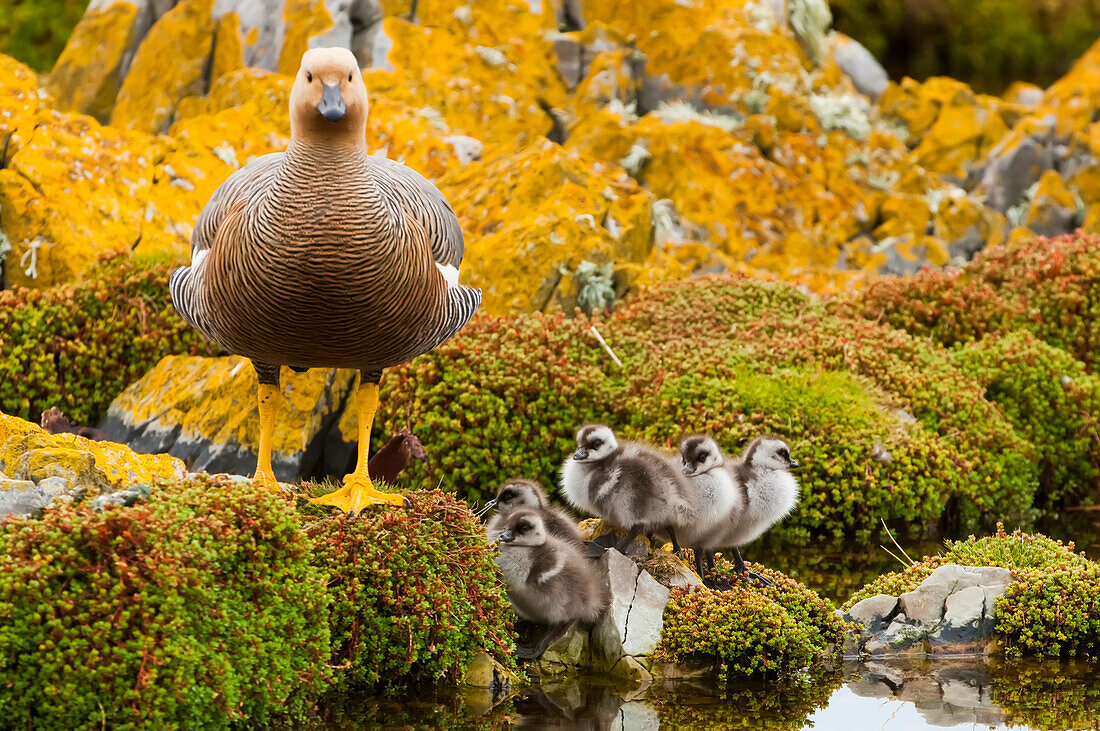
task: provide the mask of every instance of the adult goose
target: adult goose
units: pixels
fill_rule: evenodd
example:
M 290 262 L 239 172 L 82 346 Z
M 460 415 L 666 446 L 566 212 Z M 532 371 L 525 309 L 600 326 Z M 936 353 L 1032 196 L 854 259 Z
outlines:
M 346 49 L 326 48 L 306 51 L 290 94 L 291 141 L 285 152 L 261 156 L 234 173 L 217 189 L 199 217 L 192 236 L 192 264 L 172 273 L 170 285 L 174 306 L 189 323 L 227 351 L 251 358 L 259 380 L 260 441 L 255 480 L 268 490 L 281 491 L 271 467 L 271 445 L 275 417 L 281 402 L 279 371 L 283 364 L 299 371 L 318 366 L 359 369 L 360 385 L 356 396 L 359 430 L 357 466 L 337 492 L 312 500 L 354 514 L 373 504 L 404 504 L 404 497 L 377 491 L 367 474 L 369 443 L 382 371 L 434 349 L 461 329 L 479 307 L 482 292 L 458 284 L 458 270 L 464 250 L 462 229 L 448 202 L 430 182 L 402 164 L 368 154 L 365 135 L 368 106 L 366 89 L 354 55 Z

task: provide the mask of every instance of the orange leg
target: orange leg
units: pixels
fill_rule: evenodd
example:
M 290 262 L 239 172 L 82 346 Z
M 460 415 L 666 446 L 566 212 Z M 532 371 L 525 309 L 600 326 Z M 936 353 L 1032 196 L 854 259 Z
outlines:
M 353 472 L 345 477 L 344 486 L 332 493 L 310 500 L 312 504 L 333 506 L 350 515 L 355 515 L 370 505 L 385 504 L 400 506 L 408 504 L 402 495 L 381 492 L 374 487 L 368 473 L 369 444 L 372 424 L 378 405 L 378 385 L 370 382 L 361 382 L 356 396 L 359 434 L 357 466 Z
M 258 393 L 258 401 L 260 420 L 260 439 L 259 452 L 254 482 L 273 492 L 283 495 L 283 491 L 275 477 L 271 464 L 271 446 L 275 423 L 275 418 L 282 401 L 282 397 L 278 386 L 260 383 Z

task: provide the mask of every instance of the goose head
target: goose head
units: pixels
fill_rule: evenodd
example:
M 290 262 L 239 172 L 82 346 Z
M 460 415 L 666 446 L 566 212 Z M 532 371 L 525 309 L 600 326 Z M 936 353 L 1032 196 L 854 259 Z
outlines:
M 542 509 L 548 507 L 548 502 L 539 485 L 531 480 L 515 479 L 502 484 L 495 499 L 488 502 L 487 507 L 495 506 L 501 514 L 508 514 L 521 508 Z
M 326 139 L 365 145 L 365 131 L 369 105 L 366 88 L 356 58 L 349 50 L 342 48 L 314 48 L 304 54 L 290 94 L 290 117 L 292 138 L 318 141 Z
M 520 547 L 531 547 L 543 545 L 547 538 L 546 528 L 540 515 L 535 510 L 520 510 L 512 514 L 506 522 L 503 529 L 496 538 L 498 542 Z
M 752 467 L 761 470 L 786 470 L 798 468 L 799 463 L 790 457 L 790 450 L 788 446 L 783 440 L 776 437 L 766 436 L 755 440 L 746 451 L 744 461 Z
M 573 456 L 574 460 L 581 462 L 593 462 L 605 459 L 618 448 L 618 443 L 611 429 L 604 425 L 597 424 L 584 426 L 577 434 L 576 440 L 578 446 Z
M 684 475 L 702 474 L 722 466 L 725 460 L 720 448 L 713 438 L 703 435 L 687 436 L 681 443 L 680 450 Z

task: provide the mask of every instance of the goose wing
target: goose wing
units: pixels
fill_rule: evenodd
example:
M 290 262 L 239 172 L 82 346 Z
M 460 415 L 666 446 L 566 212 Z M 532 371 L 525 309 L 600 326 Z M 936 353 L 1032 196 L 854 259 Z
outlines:
M 435 185 L 418 173 L 404 164 L 384 157 L 370 156 L 367 163 L 380 185 L 390 188 L 407 212 L 424 227 L 430 240 L 433 257 L 437 264 L 458 269 L 464 254 L 464 239 L 461 226 L 451 206 Z
M 215 242 L 219 229 L 227 219 L 238 215 L 250 196 L 268 185 L 283 159 L 285 153 L 279 152 L 260 156 L 233 173 L 215 191 L 197 219 L 191 238 L 192 264 L 175 269 L 170 278 L 170 291 L 174 307 L 185 320 L 205 336 L 217 342 L 216 334 L 200 303 L 199 293 L 204 287 L 204 267 L 199 266 Z
M 230 175 L 214 193 L 200 214 L 192 233 L 191 241 L 192 258 L 199 251 L 210 249 L 215 239 L 219 228 L 231 209 L 241 201 L 246 200 L 259 190 L 268 186 L 275 172 L 282 163 L 284 156 L 284 152 L 268 153 L 256 158 Z

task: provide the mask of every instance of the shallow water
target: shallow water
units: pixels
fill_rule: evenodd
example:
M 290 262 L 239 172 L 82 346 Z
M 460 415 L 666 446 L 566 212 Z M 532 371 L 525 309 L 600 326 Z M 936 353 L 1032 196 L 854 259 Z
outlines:
M 814 729 L 820 731 L 959 729 L 1100 729 L 1100 664 L 1079 662 L 1071 663 L 1025 661 L 986 663 L 977 659 L 935 662 L 854 663 L 790 683 L 736 683 L 722 688 L 703 680 L 664 682 L 641 687 L 618 687 L 598 678 L 583 678 L 559 683 L 549 682 L 492 699 L 488 694 L 422 693 L 396 699 L 346 698 L 313 727 L 340 729 L 377 728 L 473 728 L 576 729 L 642 731 L 661 729 Z
M 585 678 L 521 688 L 494 698 L 487 692 L 423 691 L 391 699 L 351 696 L 335 698 L 309 727 L 331 729 L 619 729 L 626 731 L 665 729 L 731 729 L 843 731 L 917 731 L 927 729 L 1100 729 L 1100 662 L 998 661 L 970 659 L 851 663 L 789 682 L 741 682 L 722 686 L 710 679 L 654 683 L 643 687 L 615 686 L 603 678 Z M 745 559 L 784 571 L 839 604 L 867 582 L 886 571 L 898 570 L 902 565 L 878 545 L 855 547 L 834 541 L 794 545 L 764 540 L 745 549 Z M 1100 512 L 1080 512 L 1041 524 L 1035 529 L 1063 541 L 1071 540 L 1092 559 L 1100 559 Z M 940 551 L 941 540 L 898 540 L 903 550 L 914 558 Z

